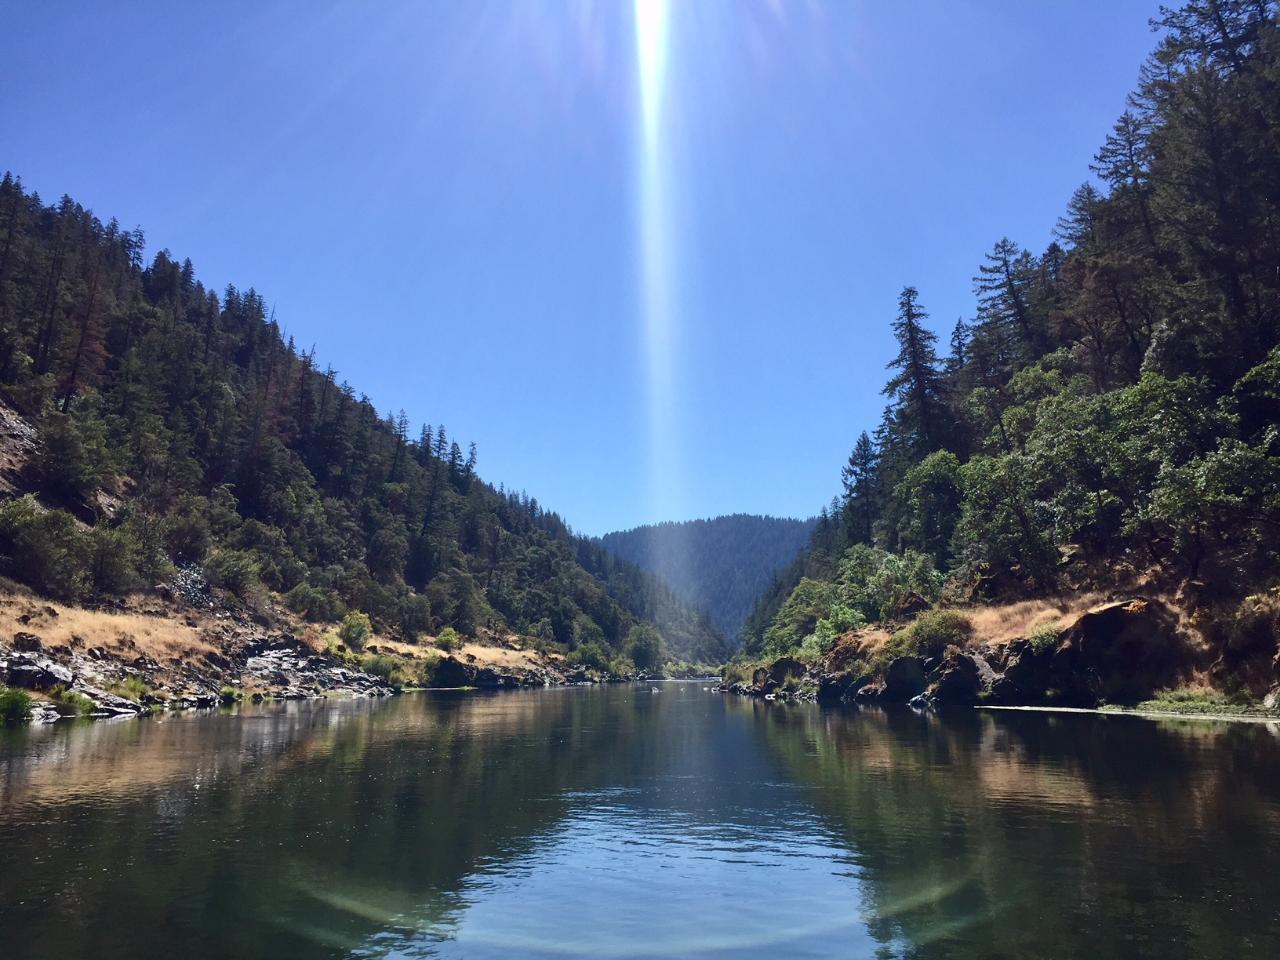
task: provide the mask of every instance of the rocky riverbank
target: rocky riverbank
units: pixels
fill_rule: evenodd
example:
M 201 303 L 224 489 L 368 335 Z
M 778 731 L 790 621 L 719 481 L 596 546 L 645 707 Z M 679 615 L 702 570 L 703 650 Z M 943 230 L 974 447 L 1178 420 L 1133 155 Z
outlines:
M 844 638 L 828 656 L 809 662 L 786 656 L 755 666 L 749 677 L 726 678 L 721 689 L 738 694 L 785 700 L 813 700 L 829 703 L 903 703 L 918 707 L 1039 706 L 1094 708 L 1110 705 L 1132 707 L 1164 701 L 1175 707 L 1182 701 L 1193 709 L 1201 701 L 1218 705 L 1222 712 L 1274 714 L 1280 709 L 1280 653 L 1263 643 L 1251 649 L 1211 643 L 1186 623 L 1177 610 L 1163 601 L 1146 597 L 1128 597 L 1094 606 L 1060 629 L 992 644 L 976 636 L 936 649 L 886 656 L 883 649 L 872 649 L 856 634 Z
M 115 608 L 93 610 L 50 604 L 33 597 L 0 597 L 0 642 L 0 689 L 16 689 L 31 722 L 50 722 L 66 716 L 123 717 L 168 710 L 205 709 L 247 700 L 388 696 L 407 688 L 431 687 L 493 690 L 638 679 L 607 676 L 567 662 L 563 656 L 525 648 L 516 638 L 485 644 L 469 641 L 452 650 L 441 649 L 428 638 L 416 645 L 377 637 L 353 652 L 313 626 L 295 623 L 265 627 L 251 620 L 147 598 Z

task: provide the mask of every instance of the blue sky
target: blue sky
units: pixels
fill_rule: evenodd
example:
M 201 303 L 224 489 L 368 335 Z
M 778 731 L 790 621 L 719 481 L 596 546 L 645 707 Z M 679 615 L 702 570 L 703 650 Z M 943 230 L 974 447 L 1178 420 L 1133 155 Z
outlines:
M 660 179 L 668 330 L 657 376 L 646 338 L 643 137 L 632 3 L 613 0 L 157 3 L 47 1 L 6 5 L 0 41 L 0 162 L 49 200 L 67 192 L 102 216 L 145 228 L 149 247 L 191 257 L 206 285 L 256 286 L 289 332 L 379 405 L 478 442 L 482 475 L 528 491 L 586 533 L 734 511 L 810 516 L 838 489 L 838 472 L 858 432 L 878 422 L 897 293 L 913 283 L 940 333 L 974 309 L 971 279 L 983 254 L 1004 234 L 1038 251 L 1116 116 L 1154 39 L 1146 24 L 1156 4 L 1129 0 L 845 2 L 672 0 L 667 26 Z

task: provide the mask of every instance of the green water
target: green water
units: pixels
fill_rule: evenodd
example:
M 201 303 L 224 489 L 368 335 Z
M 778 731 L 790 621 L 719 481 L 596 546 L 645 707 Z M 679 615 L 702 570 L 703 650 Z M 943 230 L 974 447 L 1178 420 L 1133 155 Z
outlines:
M 330 702 L 259 707 L 234 715 L 192 715 L 0 732 L 0 957 L 643 957 L 1274 958 L 1280 956 L 1280 734 L 1267 726 L 1166 722 L 1120 717 L 969 712 L 942 720 L 903 712 L 832 710 L 726 698 L 695 683 L 570 689 L 496 694 L 412 694 L 386 702 Z

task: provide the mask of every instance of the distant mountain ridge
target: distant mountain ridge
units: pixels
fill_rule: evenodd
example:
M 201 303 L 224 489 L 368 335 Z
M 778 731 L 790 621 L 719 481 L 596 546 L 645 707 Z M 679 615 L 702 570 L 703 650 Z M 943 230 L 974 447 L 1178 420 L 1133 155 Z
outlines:
M 745 514 L 733 514 L 707 519 L 646 525 L 624 531 L 610 532 L 599 539 L 603 547 L 611 554 L 663 579 L 679 597 L 706 610 L 714 626 L 734 642 L 754 604 L 780 572 L 791 564 L 808 544 L 817 519 L 802 520 Z

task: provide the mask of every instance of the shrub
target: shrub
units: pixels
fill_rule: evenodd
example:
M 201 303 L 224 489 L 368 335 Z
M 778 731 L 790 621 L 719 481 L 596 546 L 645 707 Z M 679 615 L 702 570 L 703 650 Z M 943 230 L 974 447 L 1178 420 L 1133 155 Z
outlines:
M 111 686 L 111 691 L 117 695 L 135 702 L 140 702 L 142 698 L 148 691 L 146 683 L 140 676 L 131 675 Z
M 53 701 L 78 716 L 86 716 L 92 713 L 96 708 L 96 704 L 86 696 L 76 691 L 66 689 L 63 685 L 59 684 L 50 689 L 49 694 Z
M 341 642 L 350 649 L 357 651 L 362 650 L 372 633 L 370 620 L 367 614 L 357 611 L 351 611 L 346 615 L 338 629 L 338 636 Z
M 611 659 L 610 653 L 604 645 L 594 640 L 582 644 L 575 650 L 568 655 L 567 660 L 571 665 L 586 667 L 604 672 L 608 671 Z
M 458 649 L 465 643 L 465 638 L 456 630 L 452 627 L 446 626 L 439 633 L 435 639 L 435 645 L 447 652 L 453 651 Z
M 387 655 L 377 654 L 365 654 L 360 661 L 360 667 L 365 672 L 389 682 L 397 670 L 399 663 L 397 659 Z
M 309 620 L 319 622 L 335 622 L 341 620 L 347 613 L 347 606 L 334 591 L 304 583 L 300 583 L 285 595 L 284 599 L 286 604 L 292 611 Z
M 72 516 L 62 511 L 42 509 L 31 495 L 0 504 L 0 553 L 7 554 L 10 573 L 39 592 L 66 600 L 75 600 L 85 591 L 87 582 L 87 548 L 85 536 Z
M 204 565 L 205 573 L 211 583 L 229 591 L 242 600 L 248 599 L 260 583 L 260 568 L 252 552 L 229 549 L 218 549 L 210 555 Z
M 933 558 L 927 554 L 908 549 L 901 554 L 883 553 L 879 562 L 862 583 L 860 590 L 854 583 L 853 598 L 867 617 L 883 619 L 891 616 L 900 602 L 913 592 L 933 602 L 940 595 L 944 579 L 934 566 Z
M 634 675 L 637 671 L 636 664 L 624 655 L 620 655 L 613 658 L 610 662 L 608 667 L 608 671 L 611 676 L 618 677 L 625 677 Z
M 875 658 L 875 666 L 883 667 L 897 657 L 906 656 L 935 657 L 941 655 L 948 646 L 961 645 L 966 641 L 971 631 L 971 625 L 967 617 L 953 610 L 936 610 L 923 613 L 909 626 L 895 633 L 884 645 Z
M 210 503 L 204 498 L 189 496 L 181 499 L 173 512 L 167 519 L 164 530 L 166 545 L 176 561 L 183 563 L 199 563 L 207 555 L 212 539 L 212 533 L 206 514 Z
M 9 723 L 19 723 L 30 720 L 32 699 L 29 694 L 24 690 L 13 688 L 0 688 L 0 722 Z
M 230 685 L 225 685 L 220 688 L 219 697 L 220 703 L 225 706 L 230 706 L 242 700 L 244 695 L 242 690 Z
M 1055 646 L 1060 638 L 1062 631 L 1055 621 L 1049 621 L 1034 627 L 1028 639 L 1033 649 L 1037 654 Z
M 99 526 L 92 529 L 85 538 L 89 578 L 95 594 L 123 594 L 137 585 L 136 561 L 138 551 L 136 540 L 124 529 Z

